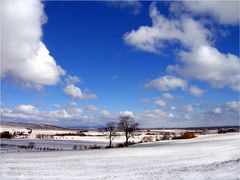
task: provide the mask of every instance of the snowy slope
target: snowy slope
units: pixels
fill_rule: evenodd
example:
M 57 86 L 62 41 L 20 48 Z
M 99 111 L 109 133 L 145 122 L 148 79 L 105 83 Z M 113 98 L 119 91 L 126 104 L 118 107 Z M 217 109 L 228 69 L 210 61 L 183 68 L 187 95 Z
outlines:
M 1 154 L 1 175 L 2 179 L 87 179 L 174 179 L 236 179 L 240 178 L 240 133 L 229 134 L 206 136 L 189 140 L 182 140 L 170 141 L 140 145 L 128 148 L 78 151 L 37 152 L 15 153 L 5 153 Z

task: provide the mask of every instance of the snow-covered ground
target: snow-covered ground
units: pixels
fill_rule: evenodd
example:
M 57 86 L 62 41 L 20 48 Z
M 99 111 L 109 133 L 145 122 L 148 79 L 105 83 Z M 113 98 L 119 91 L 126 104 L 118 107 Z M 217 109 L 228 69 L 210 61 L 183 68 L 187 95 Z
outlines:
M 24 141 L 27 141 L 27 144 L 30 140 L 32 141 L 36 141 L 36 136 L 40 134 L 41 135 L 50 135 L 63 134 L 67 134 L 71 133 L 73 134 L 78 133 L 78 130 L 71 130 L 49 129 L 43 129 L 33 128 L 31 134 L 26 133 L 30 131 L 24 127 L 19 126 L 15 126 L 1 125 L 0 123 L 0 132 L 7 131 L 13 134 L 15 132 L 23 132 L 27 134 L 27 138 L 20 137 L 16 137 L 13 139 L 11 139 L 3 141 L 3 143 L 6 142 L 14 142 L 15 139 L 18 145 L 19 143 L 24 145 Z M 53 138 L 48 138 L 42 139 L 42 142 L 47 139 L 54 140 L 58 140 L 77 141 L 89 143 L 101 143 L 108 144 L 108 139 L 104 136 L 103 132 L 90 130 L 83 133 L 87 136 L 53 136 Z M 121 136 L 117 136 L 114 141 L 118 143 L 123 142 L 125 141 L 125 137 L 120 132 Z M 130 140 L 140 141 L 142 137 L 146 134 L 146 132 L 142 132 L 140 137 L 136 136 L 134 138 L 130 138 Z M 16 138 L 17 139 L 19 140 L 17 142 Z M 73 144 L 73 142 L 70 143 Z
M 14 125 L 0 125 L 0 132 L 7 131 L 12 134 L 15 132 L 23 132 L 27 136 L 17 136 L 11 139 L 0 139 L 1 144 L 6 146 L 1 146 L 0 150 L 3 153 L 7 152 L 30 151 L 40 151 L 36 148 L 48 148 L 64 150 L 73 150 L 73 146 L 77 146 L 80 150 L 79 146 L 85 146 L 89 147 L 94 145 L 99 146 L 102 148 L 106 147 L 109 143 L 109 139 L 102 132 L 95 130 L 84 131 L 85 136 L 74 136 L 68 135 L 60 136 L 56 136 L 56 134 L 74 134 L 79 133 L 79 130 L 63 129 L 56 129 L 32 128 L 30 134 L 28 134 L 29 129 L 23 126 Z M 113 144 L 121 143 L 125 143 L 125 137 L 122 132 L 118 132 L 119 135 L 114 138 Z M 131 138 L 128 140 L 137 142 L 141 141 L 144 136 L 146 136 L 146 132 L 138 132 L 138 135 Z M 28 146 L 30 142 L 35 142 L 35 149 L 29 149 L 19 148 L 16 146 Z M 41 138 L 37 138 L 37 135 L 43 135 L 47 137 Z
M 27 145 L 31 142 L 34 142 L 35 144 L 35 148 L 51 148 L 65 150 L 73 150 L 73 146 L 75 145 L 80 146 L 80 145 L 85 146 L 91 146 L 95 145 L 99 146 L 104 147 L 108 145 L 108 141 L 107 139 L 104 141 L 87 141 L 86 139 L 82 141 L 80 140 L 60 140 L 42 139 L 32 139 L 26 138 L 24 139 L 1 139 L 1 144 L 15 145 L 22 146 L 22 145 L 29 146 Z M 3 153 L 8 152 L 22 151 L 26 151 L 25 149 L 13 148 L 1 148 L 1 152 Z M 37 150 L 33 150 L 31 151 L 35 151 Z M 29 151 L 31 150 L 26 150 Z
M 129 148 L 101 149 L 97 150 L 75 151 L 36 152 L 6 153 L 1 153 L 1 179 L 90 179 L 177 179 L 240 179 L 240 133 L 234 134 L 210 135 L 202 136 L 188 140 L 175 140 L 135 145 Z

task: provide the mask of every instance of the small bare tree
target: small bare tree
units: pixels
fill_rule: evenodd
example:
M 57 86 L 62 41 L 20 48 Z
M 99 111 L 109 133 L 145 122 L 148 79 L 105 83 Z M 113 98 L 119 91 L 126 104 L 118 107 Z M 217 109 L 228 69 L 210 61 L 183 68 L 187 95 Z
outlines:
M 134 118 L 130 116 L 120 116 L 119 118 L 119 122 L 118 126 L 119 130 L 124 132 L 126 140 L 125 143 L 126 148 L 128 146 L 128 142 L 129 138 L 134 136 L 134 132 L 138 129 L 139 124 L 135 122 Z
M 107 123 L 106 124 L 105 126 L 102 130 L 102 132 L 106 135 L 109 140 L 109 147 L 112 147 L 112 143 L 116 135 L 117 127 L 116 123 L 111 121 Z

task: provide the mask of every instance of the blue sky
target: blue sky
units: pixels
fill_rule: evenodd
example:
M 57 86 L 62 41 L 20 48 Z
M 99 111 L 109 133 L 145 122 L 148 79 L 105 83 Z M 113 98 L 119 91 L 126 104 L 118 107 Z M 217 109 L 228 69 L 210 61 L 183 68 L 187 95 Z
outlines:
M 210 2 L 198 2 L 194 3 L 186 2 L 121 2 L 58 2 L 48 1 L 43 3 L 38 1 L 31 1 L 27 3 L 19 1 L 15 3 L 4 3 L 3 24 L 3 53 L 1 80 L 1 90 L 2 121 L 21 121 L 52 124 L 67 126 L 99 126 L 110 120 L 116 120 L 119 115 L 132 115 L 144 127 L 173 127 L 194 126 L 233 125 L 239 124 L 239 9 L 236 3 Z M 11 7 L 19 8 L 18 16 L 11 11 Z M 32 9 L 27 13 L 23 13 L 25 8 Z M 224 8 L 228 8 L 232 15 L 225 12 Z

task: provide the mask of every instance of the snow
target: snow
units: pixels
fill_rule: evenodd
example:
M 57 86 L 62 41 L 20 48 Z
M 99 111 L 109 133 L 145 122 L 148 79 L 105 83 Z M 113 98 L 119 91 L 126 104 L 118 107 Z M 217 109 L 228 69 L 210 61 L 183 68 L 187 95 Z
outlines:
M 0 139 L 2 145 L 6 144 L 9 146 L 5 147 L 1 147 L 1 152 L 4 153 L 9 152 L 28 151 L 38 151 L 36 148 L 48 148 L 66 150 L 73 150 L 73 146 L 78 146 L 78 150 L 80 145 L 81 147 L 85 146 L 89 147 L 94 145 L 99 146 L 103 148 L 109 145 L 109 139 L 106 138 L 108 137 L 102 136 L 64 136 L 62 137 L 58 137 L 58 139 L 54 138 L 55 139 L 48 139 L 28 138 L 24 138 L 4 139 Z M 33 149 L 20 149 L 16 147 L 15 145 L 20 146 L 28 146 L 30 142 L 34 142 L 35 146 L 35 148 Z M 113 145 L 119 143 L 124 143 L 125 141 L 125 137 L 121 136 L 117 137 L 116 137 L 112 143 Z M 139 137 L 135 137 L 137 138 L 130 138 L 130 140 L 132 140 L 139 141 Z
M 43 129 L 33 128 L 31 134 L 26 133 L 30 130 L 28 130 L 24 127 L 22 126 L 18 126 L 0 125 L 0 132 L 7 131 L 11 133 L 18 132 L 23 132 L 29 135 L 25 136 L 27 137 L 22 136 L 16 137 L 12 139 L 1 139 L 2 144 L 23 146 L 22 145 L 28 146 L 29 142 L 34 142 L 36 146 L 34 147 L 39 148 L 49 148 L 65 150 L 72 150 L 74 145 L 80 146 L 91 146 L 96 145 L 102 147 L 106 147 L 109 143 L 109 139 L 101 132 L 92 130 L 84 132 L 85 136 L 54 136 L 57 134 L 67 134 L 71 133 L 73 134 L 78 133 L 78 130 L 72 130 L 68 129 L 64 130 L 58 129 Z M 12 152 L 17 151 L 31 151 L 28 149 L 26 150 L 22 149 L 6 147 L 2 147 L 0 152 L 4 152 L 8 151 Z M 125 136 L 121 135 L 116 137 L 115 136 L 113 144 L 126 142 L 125 141 Z M 128 139 L 131 141 L 135 141 L 137 142 L 141 140 L 144 135 L 145 134 L 141 134 L 141 136 L 136 136 L 133 138 Z M 42 135 L 55 135 L 51 138 L 47 137 L 40 139 L 35 137 L 39 134 Z M 119 133 L 122 134 L 124 133 Z
M 239 179 L 240 159 L 240 133 L 233 133 L 232 134 L 212 135 L 203 136 L 188 140 L 175 140 L 135 145 L 128 148 L 102 149 L 96 150 L 74 151 L 35 152 L 5 153 L 1 153 L 1 175 L 2 179 L 85 179 L 144 179 L 202 179 Z

